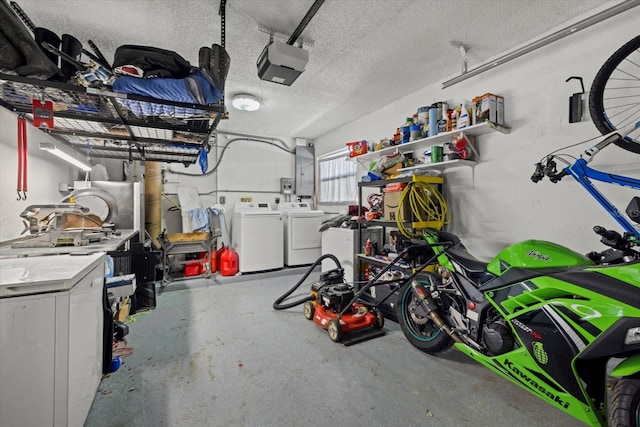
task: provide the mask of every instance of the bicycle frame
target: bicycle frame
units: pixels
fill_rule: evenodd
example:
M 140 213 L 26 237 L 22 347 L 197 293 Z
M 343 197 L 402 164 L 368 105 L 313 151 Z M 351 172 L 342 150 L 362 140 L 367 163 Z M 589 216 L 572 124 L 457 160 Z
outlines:
M 640 179 L 636 179 L 619 175 L 601 172 L 588 166 L 585 159 L 581 158 L 576 160 L 573 164 L 562 170 L 571 176 L 586 189 L 592 197 L 596 199 L 601 206 L 617 221 L 624 230 L 640 239 L 640 233 L 620 211 L 593 185 L 592 180 L 634 188 L 640 190 Z
M 591 180 L 612 184 L 617 184 L 622 186 L 640 189 L 640 179 L 631 178 L 619 175 L 601 172 L 588 166 L 588 164 L 595 156 L 600 151 L 613 142 L 618 138 L 623 138 L 636 129 L 640 127 L 640 121 L 627 126 L 621 130 L 612 132 L 605 136 L 604 139 L 593 147 L 585 151 L 586 159 L 582 157 L 578 159 L 572 164 L 564 168 L 563 172 L 571 176 L 586 189 L 588 193 L 600 203 L 600 204 L 622 227 L 624 231 L 640 239 L 640 233 L 622 213 L 610 202 L 606 198 L 600 191 L 596 189 Z

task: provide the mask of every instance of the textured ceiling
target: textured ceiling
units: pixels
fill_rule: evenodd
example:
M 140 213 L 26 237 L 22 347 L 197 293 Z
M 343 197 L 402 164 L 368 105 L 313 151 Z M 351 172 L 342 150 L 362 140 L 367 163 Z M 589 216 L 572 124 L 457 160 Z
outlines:
M 305 71 L 290 87 L 259 80 L 255 61 L 269 41 L 269 34 L 258 30 L 262 26 L 288 35 L 293 32 L 312 5 L 314 0 L 227 0 L 226 17 L 226 46 L 231 58 L 231 66 L 225 89 L 230 118 L 220 123 L 219 129 L 265 136 L 314 138 L 428 85 L 461 71 L 461 53 L 451 44 L 452 40 L 462 41 L 468 48 L 469 68 L 533 38 L 571 19 L 603 5 L 619 3 L 594 0 L 326 0 L 302 34 L 302 38 L 312 40 L 313 46 L 306 46 L 310 59 Z M 118 45 L 129 44 L 153 46 L 175 51 L 197 66 L 199 48 L 220 42 L 219 0 L 16 0 L 36 25 L 48 28 L 59 34 L 70 33 L 81 41 L 93 40 L 110 61 Z M 257 112 L 239 112 L 230 107 L 231 95 L 242 92 L 253 94 L 262 100 L 264 106 Z

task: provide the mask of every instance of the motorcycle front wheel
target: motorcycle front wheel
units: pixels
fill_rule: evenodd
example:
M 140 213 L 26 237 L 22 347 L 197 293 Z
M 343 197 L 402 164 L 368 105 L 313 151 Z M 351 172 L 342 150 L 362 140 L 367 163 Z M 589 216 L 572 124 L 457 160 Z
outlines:
M 448 349 L 454 342 L 448 334 L 439 328 L 438 328 L 422 308 L 418 297 L 414 293 L 411 283 L 407 283 L 399 289 L 398 310 L 398 322 L 404 335 L 412 345 L 420 350 L 429 354 L 434 354 Z
M 612 388 L 609 413 L 610 425 L 620 427 L 640 427 L 640 379 L 623 378 L 616 380 Z

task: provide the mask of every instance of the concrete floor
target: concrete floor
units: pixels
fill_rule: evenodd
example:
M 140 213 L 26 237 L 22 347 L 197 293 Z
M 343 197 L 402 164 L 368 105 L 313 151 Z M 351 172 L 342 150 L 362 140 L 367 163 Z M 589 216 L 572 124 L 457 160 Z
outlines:
M 304 269 L 213 280 L 197 279 L 170 284 L 157 294 L 157 309 L 134 316 L 127 339 L 135 352 L 126 357 L 120 369 L 102 379 L 85 425 L 90 426 L 412 426 L 575 426 L 583 425 L 452 349 L 436 357 L 427 355 L 410 346 L 396 323 L 387 320 L 385 336 L 347 347 L 332 342 L 324 331 L 303 317 L 301 306 L 281 311 L 272 309 L 273 301 L 295 284 L 302 275 Z M 296 295 L 307 295 L 309 287 L 304 284 Z M 317 274 L 311 274 L 310 281 L 317 279 Z

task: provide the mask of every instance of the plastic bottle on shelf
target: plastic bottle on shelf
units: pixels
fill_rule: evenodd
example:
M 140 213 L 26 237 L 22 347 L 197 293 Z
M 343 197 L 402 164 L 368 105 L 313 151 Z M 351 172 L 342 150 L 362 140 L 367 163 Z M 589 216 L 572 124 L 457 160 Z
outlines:
M 453 130 L 453 120 L 454 110 L 452 109 L 447 109 L 445 114 L 447 116 L 442 118 L 445 119 L 445 132 L 449 132 Z
M 372 243 L 370 239 L 371 238 L 368 238 L 365 245 L 365 254 L 369 256 L 372 254 Z
M 428 136 L 431 137 L 437 135 L 438 131 L 438 121 L 439 123 L 438 111 L 436 107 L 431 107 L 428 111 Z
M 461 105 L 461 109 L 459 117 L 457 123 L 457 129 L 463 129 L 471 125 L 470 118 L 470 113 L 466 103 L 462 107 Z

